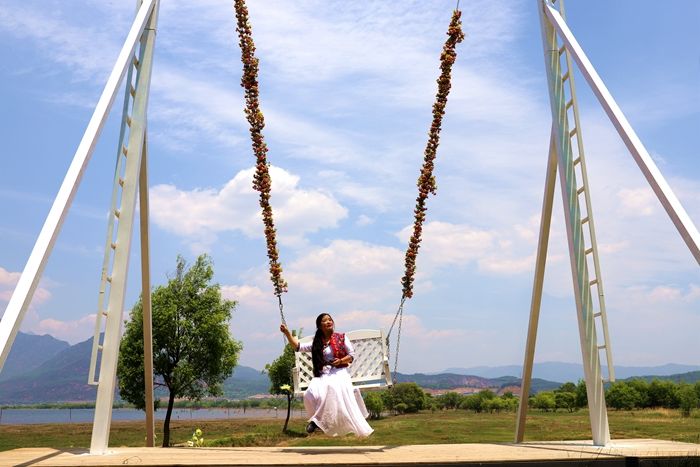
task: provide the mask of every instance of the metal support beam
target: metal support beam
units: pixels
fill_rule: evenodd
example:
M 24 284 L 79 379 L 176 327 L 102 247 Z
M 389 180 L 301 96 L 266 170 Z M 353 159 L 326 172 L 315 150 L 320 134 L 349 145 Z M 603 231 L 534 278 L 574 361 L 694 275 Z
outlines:
M 119 84 L 130 62 L 132 55 L 156 0 L 146 0 L 139 10 L 99 100 L 53 204 L 0 322 L 0 371 L 10 351 L 18 330 L 25 315 L 32 298 L 79 185 L 118 90 Z
M 144 135 L 139 182 L 140 220 L 142 290 L 142 307 L 144 350 L 145 411 L 146 419 L 146 447 L 154 447 L 154 400 L 153 377 L 153 354 L 150 271 L 149 224 L 149 208 L 147 162 L 147 134 Z
M 581 214 L 578 199 L 576 177 L 569 130 L 567 123 L 567 112 L 556 32 L 545 15 L 545 9 L 549 7 L 548 0 L 538 0 L 544 52 L 549 89 L 552 118 L 558 159 L 560 182 L 566 223 L 575 299 L 576 303 L 580 342 L 583 360 L 584 374 L 586 382 L 593 441 L 595 445 L 606 445 L 610 440 L 609 430 L 594 318 L 585 252 Z
M 117 243 L 119 247 L 115 252 L 103 345 L 90 451 L 93 454 L 104 454 L 107 450 L 116 380 L 116 376 L 121 330 L 122 316 L 126 286 L 134 216 L 142 154 L 145 137 L 146 114 L 149 94 L 155 38 L 155 31 L 157 16 L 157 0 L 141 39 L 140 71 L 135 94 L 129 136 L 128 149 L 120 210 L 119 223 L 117 230 Z
M 515 442 L 520 443 L 524 440 L 525 424 L 528 408 L 529 396 L 540 311 L 546 260 L 547 255 L 557 171 L 557 158 L 554 129 L 552 128 L 549 151 L 541 216 L 539 237 L 530 311 L 530 315 L 521 382 L 521 390 L 516 423 L 516 431 Z
M 661 173 L 641 141 L 636 134 L 574 36 L 559 13 L 544 0 L 539 0 L 541 4 L 540 10 L 542 14 L 546 15 L 547 21 L 557 32 L 578 65 L 581 72 L 591 87 L 594 93 L 639 167 L 641 171 L 696 260 L 700 265 L 700 233 Z

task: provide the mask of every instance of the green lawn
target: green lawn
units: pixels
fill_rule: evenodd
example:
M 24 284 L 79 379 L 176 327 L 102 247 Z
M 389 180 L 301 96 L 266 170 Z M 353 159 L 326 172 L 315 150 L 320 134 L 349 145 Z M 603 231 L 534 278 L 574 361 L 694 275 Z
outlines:
M 459 410 L 453 411 L 424 412 L 410 415 L 392 416 L 370 422 L 376 432 L 368 438 L 360 440 L 354 437 L 332 438 L 319 433 L 309 436 L 304 432 L 305 420 L 293 419 L 290 423 L 290 434 L 281 434 L 282 419 L 209 420 L 205 421 L 173 421 L 171 427 L 171 441 L 180 445 L 189 439 L 196 428 L 202 428 L 206 446 L 300 446 L 385 445 L 506 442 L 513 442 L 515 413 L 479 414 Z M 700 443 L 700 414 L 696 412 L 692 417 L 682 418 L 677 410 L 647 410 L 631 412 L 610 411 L 609 416 L 612 439 L 633 438 L 651 438 Z M 31 425 L 0 426 L 0 451 L 21 447 L 88 448 L 90 443 L 91 424 L 47 424 Z M 532 441 L 591 439 L 587 410 L 574 413 L 546 413 L 533 411 L 528 418 L 525 440 Z M 142 422 L 113 422 L 109 446 L 143 446 L 145 437 Z M 162 425 L 157 425 L 157 439 L 162 440 Z

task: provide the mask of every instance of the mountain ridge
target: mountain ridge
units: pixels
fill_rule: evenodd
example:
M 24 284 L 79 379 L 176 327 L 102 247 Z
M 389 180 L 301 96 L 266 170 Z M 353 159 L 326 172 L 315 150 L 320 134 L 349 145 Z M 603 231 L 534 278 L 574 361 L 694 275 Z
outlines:
M 31 404 L 45 402 L 94 401 L 97 388 L 86 383 L 92 345 L 92 338 L 72 346 L 49 335 L 37 336 L 19 332 L 0 379 L 0 404 Z M 469 369 L 454 369 L 462 372 L 469 371 L 473 374 L 461 374 L 457 372 L 397 374 L 398 382 L 413 382 L 433 393 L 445 392 L 453 389 L 465 392 L 472 392 L 487 388 L 496 391 L 515 391 L 521 382 L 519 376 L 500 374 L 489 377 L 481 375 L 488 370 L 520 367 L 513 365 L 508 367 L 477 367 Z M 270 383 L 268 377 L 260 371 L 240 364 L 223 384 L 224 396 L 233 399 L 241 399 L 258 394 L 268 394 Z M 531 388 L 533 392 L 553 389 L 565 382 L 578 380 L 569 378 L 543 378 L 537 371 L 540 364 L 536 364 Z M 659 376 L 676 381 L 682 380 L 690 382 L 700 379 L 700 371 L 664 375 L 644 374 L 640 371 L 635 377 L 652 379 Z M 642 370 L 666 368 L 664 369 L 694 367 L 689 365 L 668 364 L 660 367 L 637 367 Z M 545 361 L 544 365 L 560 364 L 569 369 L 576 368 L 577 364 Z M 618 379 L 623 379 L 618 370 Z M 114 400 L 119 400 L 117 392 Z M 11 372 L 5 375 L 7 368 Z
M 563 383 L 568 381 L 575 382 L 583 378 L 583 366 L 577 363 L 557 362 L 539 362 L 533 364 L 533 377 L 551 381 L 557 381 Z M 614 366 L 616 379 L 625 379 L 640 376 L 671 376 L 700 370 L 700 365 L 693 365 L 669 363 L 663 365 L 653 366 Z M 448 368 L 441 373 L 449 373 L 479 376 L 489 378 L 503 376 L 510 376 L 521 377 L 522 365 L 505 365 L 503 366 L 481 366 L 466 368 Z M 603 365 L 602 374 L 607 375 L 607 366 Z

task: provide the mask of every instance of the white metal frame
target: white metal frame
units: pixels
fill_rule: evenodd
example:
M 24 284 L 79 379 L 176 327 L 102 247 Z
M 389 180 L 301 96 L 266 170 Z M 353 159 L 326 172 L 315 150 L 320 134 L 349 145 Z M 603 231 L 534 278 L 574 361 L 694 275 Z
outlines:
M 366 389 L 392 386 L 387 343 L 383 331 L 379 330 L 365 330 L 348 331 L 346 335 L 355 348 L 355 358 L 349 369 L 353 386 L 358 389 Z M 294 395 L 299 396 L 303 395 L 313 377 L 313 368 L 310 352 L 295 352 L 295 365 L 293 369 L 293 375 Z M 313 340 L 313 336 L 308 336 L 300 339 L 300 343 L 308 343 Z
M 143 70 L 150 69 L 158 6 L 158 0 L 144 0 L 138 9 L 136 16 L 64 179 L 0 323 L 0 370 L 4 364 L 47 262 L 109 113 L 127 69 L 131 64 L 138 43 L 150 50 L 148 60 L 142 63 Z M 91 446 L 91 454 L 105 453 L 107 449 L 116 376 L 116 370 L 126 277 L 129 247 L 138 184 L 147 185 L 144 172 L 140 183 L 141 154 L 145 138 L 145 119 L 149 78 L 145 79 L 141 93 L 143 122 L 133 121 L 131 133 L 134 137 L 134 144 L 124 183 L 130 187 L 122 198 L 123 214 L 119 227 L 125 231 L 119 236 L 126 242 L 119 260 L 115 260 L 110 297 L 110 309 L 118 311 L 109 315 L 107 327 L 116 330 L 104 344 Z M 143 232 L 142 242 L 148 243 L 147 228 Z M 142 262 L 142 271 L 148 273 L 148 267 Z M 140 124 L 141 128 L 135 132 L 134 128 Z M 147 212 L 142 214 L 147 220 Z
M 564 18 L 553 6 L 554 0 L 537 0 L 541 26 L 552 113 L 552 128 L 535 272 L 521 388 L 521 399 L 518 411 L 515 442 L 523 442 L 528 398 L 531 379 L 551 219 L 555 180 L 558 166 L 565 214 L 579 330 L 593 439 L 595 445 L 606 445 L 610 440 L 594 317 L 591 307 L 591 298 L 585 252 L 582 245 L 581 219 L 578 203 L 567 123 L 567 111 L 563 93 L 559 57 L 561 53 L 556 37 L 563 41 L 568 62 L 573 58 L 664 208 L 694 257 L 700 264 L 700 234 L 607 89 L 566 24 Z

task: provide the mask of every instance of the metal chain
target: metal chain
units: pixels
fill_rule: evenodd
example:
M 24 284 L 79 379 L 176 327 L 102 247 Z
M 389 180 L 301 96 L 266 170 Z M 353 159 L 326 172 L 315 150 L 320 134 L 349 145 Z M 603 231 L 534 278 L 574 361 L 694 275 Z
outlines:
M 387 340 L 390 336 L 397 319 L 398 318 L 400 313 L 402 313 L 404 304 L 406 299 L 406 295 L 403 295 L 401 299 L 400 304 L 398 308 L 387 335 Z
M 278 295 L 278 302 L 281 320 L 282 324 L 287 325 L 284 315 L 283 309 L 283 305 L 281 297 L 281 295 Z M 283 347 L 287 345 L 289 343 L 288 342 L 285 336 L 282 336 L 283 342 Z
M 403 295 L 399 306 L 396 314 L 389 330 L 387 334 L 387 344 L 389 343 L 389 339 L 394 326 L 398 318 L 396 350 L 394 362 L 394 368 L 392 380 L 395 385 L 397 382 L 397 376 L 398 360 L 400 343 L 401 331 L 402 320 L 403 314 L 403 307 L 407 296 Z M 390 348 L 389 344 L 386 346 Z
M 286 323 L 287 324 L 284 316 L 282 298 L 281 300 L 281 295 L 278 295 L 279 311 L 280 311 L 281 321 L 286 327 Z
M 403 313 L 403 306 L 400 307 L 399 321 L 397 335 L 396 349 L 394 365 L 394 373 L 393 378 L 394 386 L 398 382 L 397 379 L 398 360 L 401 334 L 401 329 Z

